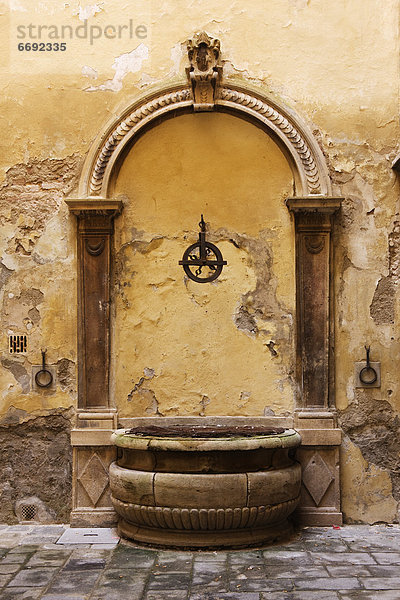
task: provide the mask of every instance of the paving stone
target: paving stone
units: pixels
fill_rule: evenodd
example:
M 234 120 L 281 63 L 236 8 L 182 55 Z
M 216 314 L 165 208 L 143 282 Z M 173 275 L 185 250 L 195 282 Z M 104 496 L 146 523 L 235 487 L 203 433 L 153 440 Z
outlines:
M 9 554 L 13 554 L 30 553 L 36 552 L 40 547 L 40 545 L 35 544 L 21 544 L 10 550 L 9 549 Z
M 348 545 L 351 551 L 365 552 L 387 552 L 392 550 L 394 552 L 399 550 L 399 536 L 375 536 L 372 537 L 365 540 L 348 541 Z
M 359 578 L 364 587 L 368 590 L 400 590 L 400 577 L 382 578 L 375 578 L 372 577 L 368 578 Z M 397 596 L 400 596 L 399 592 Z
M 235 592 L 252 591 L 264 592 L 271 591 L 291 591 L 294 587 L 294 582 L 290 579 L 275 579 L 273 580 L 266 577 L 258 579 L 231 579 L 229 583 L 230 590 Z
M 247 551 L 233 552 L 229 554 L 229 560 L 230 564 L 250 565 L 257 564 L 262 564 L 264 561 L 263 554 L 263 550 L 256 550 L 252 551 Z
M 200 591 L 199 587 L 207 589 L 212 588 L 213 590 L 224 591 L 228 591 L 227 573 L 223 564 L 207 562 L 202 563 L 198 562 L 193 566 L 192 587 L 192 592 Z
M 52 543 L 57 541 L 59 537 L 58 533 L 57 535 L 33 535 L 25 536 L 23 539 L 23 544 L 41 545 L 48 543 Z
M 152 567 L 157 557 L 157 553 L 153 551 L 144 550 L 122 545 L 118 545 L 114 551 L 109 565 L 113 568 L 130 568 L 134 569 L 143 568 L 148 568 Z
M 141 600 L 146 581 L 146 574 L 139 575 L 133 571 L 125 569 L 112 569 L 106 571 L 102 576 L 94 590 L 91 596 L 91 600 L 121 600 L 121 598 L 129 598 L 129 600 Z M 169 589 L 165 587 L 162 589 Z
M 23 569 L 18 573 L 10 583 L 8 587 L 42 587 L 48 584 L 57 572 L 58 568 L 44 567 L 39 568 Z
M 8 574 L 13 574 L 17 572 L 21 567 L 21 565 L 20 564 L 12 563 L 7 563 L 5 564 L 0 564 L 0 573 L 1 575 Z
M 300 534 L 302 539 L 312 538 L 313 539 L 325 539 L 329 537 L 334 538 L 339 538 L 345 536 L 346 526 L 336 529 L 332 527 L 307 527 L 300 530 Z M 351 526 L 351 530 L 354 531 L 355 526 Z M 362 531 L 365 532 L 365 526 L 360 526 L 363 528 Z
M 399 600 L 399 594 L 398 590 L 390 591 L 379 591 L 379 595 L 377 595 L 376 591 L 369 591 L 361 590 L 357 592 L 341 592 L 341 600 Z
M 1 594 L 1 600 L 36 600 L 40 598 L 45 588 L 38 588 L 16 587 L 4 589 Z
M 76 595 L 84 595 L 89 593 L 93 589 L 99 578 L 101 571 L 97 570 L 93 571 L 73 571 L 67 572 L 63 569 L 54 579 L 51 585 L 47 591 L 47 595 L 56 595 L 67 594 L 71 596 Z
M 321 562 L 328 563 L 356 564 L 375 564 L 375 560 L 369 554 L 365 553 L 349 553 L 321 553 L 314 555 L 314 559 L 317 564 Z
M 339 600 L 338 592 L 332 591 L 294 591 L 292 592 L 284 593 L 278 592 L 262 593 L 259 600 Z
M 34 527 L 33 525 L 24 524 L 22 525 L 11 525 L 7 527 L 7 532 L 10 533 L 19 533 L 23 532 L 24 533 L 28 533 L 32 531 Z
M 227 574 L 227 569 L 224 564 L 207 562 L 202 563 L 198 562 L 193 564 L 193 574 L 196 575 L 207 574 L 205 573 L 212 574 L 220 574 L 224 573 Z M 238 565 L 235 567 L 238 569 L 242 568 L 243 569 L 247 567 L 241 567 Z
M 34 552 L 31 552 L 27 553 L 19 553 L 17 554 L 9 553 L 2 558 L 0 562 L 0 564 L 5 564 L 14 563 L 22 565 L 24 563 L 29 560 L 33 553 Z
M 42 599 L 40 600 L 87 600 L 88 597 L 87 594 L 83 595 L 69 594 L 68 595 L 62 594 L 46 594 L 40 598 Z
M 164 560 L 156 560 L 154 564 L 154 572 L 160 573 L 165 572 L 171 571 L 178 572 L 188 572 L 192 570 L 193 561 L 190 559 L 183 560 L 180 558 L 173 560 L 173 556 Z
M 70 554 L 71 558 L 78 558 L 83 559 L 92 558 L 107 559 L 113 555 L 113 551 L 108 549 L 99 549 L 98 546 L 91 548 L 86 549 L 79 546 L 79 548 L 73 549 Z M 60 546 L 57 546 L 58 550 L 60 549 Z
M 145 595 L 143 600 L 186 600 L 188 595 L 187 591 L 171 590 L 173 591 L 167 590 L 159 590 L 155 591 L 150 591 Z
M 187 573 L 176 572 L 178 573 L 171 572 L 167 573 L 157 574 L 152 574 L 150 577 L 148 586 L 149 590 L 161 589 L 162 590 L 182 590 L 182 588 L 188 588 L 190 583 L 190 575 Z
M 305 549 L 313 553 L 326 552 L 349 552 L 349 546 L 341 540 L 332 539 L 332 540 L 315 541 L 309 540 L 304 542 Z
M 267 551 L 263 552 L 265 563 L 270 565 L 283 564 L 288 566 L 291 565 L 300 565 L 311 564 L 314 562 L 309 553 L 305 552 L 301 552 L 279 551 L 274 553 Z
M 190 593 L 189 600 L 259 600 L 259 593 L 253 592 L 245 592 L 241 593 L 231 592 L 217 592 L 219 593 L 205 591 L 201 594 L 197 593 L 191 594 Z
M 57 534 L 61 535 L 67 528 L 63 525 L 42 525 L 38 526 L 34 526 L 31 533 L 35 533 L 40 535 Z
M 220 551 L 206 552 L 201 551 L 193 553 L 194 561 L 197 562 L 205 562 L 209 561 L 216 562 L 226 562 L 228 556 L 227 552 Z M 236 553 L 231 552 L 229 555 L 230 557 Z
M 266 569 L 265 565 L 261 563 L 262 564 L 246 565 L 242 565 L 236 564 L 231 566 L 229 571 L 232 578 L 238 578 L 238 576 L 244 576 L 241 578 L 261 578 L 266 577 Z
M 329 574 L 324 566 L 308 565 L 306 570 L 303 565 L 291 565 L 287 566 L 283 564 L 278 565 L 267 565 L 265 568 L 265 575 L 269 578 L 285 578 L 287 579 L 299 577 L 304 577 L 306 572 L 307 577 L 327 577 Z
M 106 564 L 106 560 L 101 558 L 90 558 L 86 559 L 82 558 L 74 558 L 70 559 L 61 572 L 63 573 L 71 571 L 83 571 L 100 570 L 104 569 Z
M 399 566 L 397 565 L 369 565 L 367 569 L 369 573 L 364 575 L 365 576 L 371 575 L 374 577 L 399 577 L 400 573 Z
M 300 539 L 296 541 L 291 540 L 284 544 L 274 545 L 269 547 L 263 548 L 263 552 L 286 551 L 300 551 L 304 552 L 305 550 L 304 540 Z
M 13 574 L 0 574 L 0 587 L 4 587 L 5 586 L 9 583 L 13 576 Z
M 0 545 L 2 548 L 6 548 L 10 549 L 13 548 L 21 542 L 22 536 L 18 536 L 16 540 L 15 536 L 9 537 L 4 537 L 0 535 Z
M 143 600 L 143 593 L 144 583 L 141 587 L 135 584 L 134 586 L 130 586 L 126 585 L 122 588 L 102 587 L 95 591 L 91 596 L 91 600 L 122 600 L 125 598 L 131 600 Z M 70 600 L 64 598 L 62 600 Z
M 385 565 L 400 564 L 400 553 L 376 552 L 372 552 L 371 555 L 375 560 L 378 564 Z M 400 544 L 400 537 L 399 539 L 399 546 Z
M 339 578 L 335 578 L 302 579 L 295 579 L 295 588 L 302 590 L 347 590 L 358 589 L 361 587 L 357 577 Z
M 326 568 L 329 574 L 333 577 L 350 577 L 369 576 L 370 572 L 369 569 L 374 567 L 359 565 L 326 565 L 325 569 Z
M 28 561 L 26 565 L 27 567 L 40 566 L 62 566 L 66 561 L 70 555 L 72 551 L 64 551 L 40 550 L 33 555 Z
M 183 561 L 188 560 L 192 560 L 197 553 L 195 553 L 188 551 L 179 551 L 161 550 L 157 552 L 158 560 L 160 561 L 167 562 L 173 560 L 181 560 Z M 217 555 L 217 553 L 214 554 Z

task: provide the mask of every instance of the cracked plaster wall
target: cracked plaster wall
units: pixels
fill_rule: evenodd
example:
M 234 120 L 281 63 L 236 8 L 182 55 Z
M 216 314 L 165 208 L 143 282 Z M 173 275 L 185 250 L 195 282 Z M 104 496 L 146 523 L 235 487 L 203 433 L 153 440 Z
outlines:
M 124 3 L 107 1 L 85 5 L 44 1 L 33 8 L 31 2 L 20 0 L 1 7 L 0 32 L 10 55 L 4 54 L 0 64 L 2 88 L 0 118 L 3 135 L 0 140 L 0 202 L 2 227 L 0 275 L 2 314 L 1 345 L 2 349 L 0 414 L 12 429 L 27 414 L 41 419 L 51 418 L 51 410 L 76 406 L 76 336 L 75 223 L 63 203 L 63 197 L 75 194 L 81 163 L 102 124 L 140 94 L 184 79 L 185 54 L 184 39 L 202 28 L 221 40 L 225 78 L 240 85 L 244 81 L 297 111 L 313 131 L 327 159 L 335 193 L 346 198 L 335 232 L 336 400 L 345 439 L 342 450 L 343 508 L 346 519 L 357 521 L 397 520 L 399 452 L 397 421 L 400 409 L 398 368 L 399 346 L 399 231 L 398 180 L 390 165 L 398 151 L 399 43 L 399 0 L 356 0 L 320 3 L 304 0 L 243 3 L 227 0 L 216 3 L 173 0 L 136 3 L 127 16 Z M 210 414 L 227 409 L 261 414 L 263 406 L 275 404 L 276 410 L 291 410 L 294 394 L 287 378 L 292 365 L 287 319 L 280 324 L 287 347 L 271 346 L 276 337 L 260 333 L 270 317 L 264 307 L 274 300 L 275 316 L 292 314 L 291 286 L 285 296 L 281 278 L 293 268 L 291 264 L 277 266 L 278 249 L 263 222 L 265 215 L 253 214 L 255 226 L 250 232 L 223 205 L 219 214 L 208 206 L 206 218 L 212 225 L 212 240 L 219 244 L 230 266 L 208 293 L 189 283 L 176 295 L 177 283 L 167 270 L 168 257 L 180 253 L 197 232 L 198 211 L 187 188 L 188 205 L 181 222 L 172 232 L 157 228 L 129 204 L 116 238 L 118 252 L 115 312 L 133 315 L 134 300 L 143 295 L 145 286 L 156 286 L 148 295 L 162 299 L 143 309 L 150 326 L 167 319 L 175 311 L 180 318 L 184 301 L 197 313 L 192 328 L 200 338 L 206 309 L 212 312 L 218 325 L 228 314 L 236 316 L 228 322 L 243 349 L 254 348 L 257 365 L 265 357 L 268 403 L 249 386 L 260 386 L 260 372 L 243 386 L 242 371 L 232 373 L 234 394 L 217 399 L 202 382 L 191 383 L 192 396 L 181 399 L 188 412 Z M 125 24 L 129 18 L 147 27 L 146 39 L 72 40 L 65 55 L 40 56 L 17 51 L 16 26 L 21 23 L 83 24 Z M 176 372 L 191 350 L 179 345 L 170 354 L 171 368 L 163 390 L 155 388 L 160 372 L 149 359 L 121 376 L 118 391 L 122 413 L 129 414 L 134 403 L 144 413 L 167 413 L 176 390 Z M 382 388 L 355 391 L 352 363 L 363 359 L 365 343 L 372 345 L 371 359 L 382 363 Z M 46 347 L 48 360 L 59 368 L 56 390 L 38 393 L 31 390 L 30 365 L 40 363 L 40 347 Z M 28 333 L 28 353 L 25 357 L 10 356 L 6 350 L 9 332 Z M 138 318 L 131 336 L 115 327 L 114 341 L 124 334 L 132 357 L 136 344 L 146 345 Z M 213 190 L 214 176 L 209 168 L 207 185 L 196 167 L 191 184 L 198 190 Z M 232 369 L 229 348 L 221 367 Z M 282 191 L 291 179 L 283 167 Z M 231 290 L 224 301 L 218 294 L 223 287 Z M 152 265 L 142 274 L 138 291 L 139 268 Z M 163 215 L 162 225 L 171 224 L 171 215 Z M 245 140 L 257 146 L 256 133 Z M 131 213 L 136 232 L 126 224 Z M 127 196 L 132 188 L 122 190 L 122 178 L 119 191 Z M 155 265 L 162 266 L 162 277 L 158 277 Z M 282 229 L 290 228 L 285 214 Z M 214 373 L 203 375 L 215 382 Z M 269 282 L 261 289 L 260 280 Z

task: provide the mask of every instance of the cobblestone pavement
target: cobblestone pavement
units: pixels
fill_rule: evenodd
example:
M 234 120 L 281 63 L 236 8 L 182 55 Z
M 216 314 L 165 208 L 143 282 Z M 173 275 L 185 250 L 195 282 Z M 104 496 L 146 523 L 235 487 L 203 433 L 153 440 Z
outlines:
M 326 528 L 308 528 L 301 531 L 290 542 L 261 549 L 233 551 L 200 551 L 192 552 L 144 549 L 123 541 L 118 544 L 55 544 L 67 527 L 61 526 L 7 525 L 0 526 L 0 600 L 120 600 L 125 598 L 132 600 L 400 600 L 400 526 L 346 526 L 340 529 Z

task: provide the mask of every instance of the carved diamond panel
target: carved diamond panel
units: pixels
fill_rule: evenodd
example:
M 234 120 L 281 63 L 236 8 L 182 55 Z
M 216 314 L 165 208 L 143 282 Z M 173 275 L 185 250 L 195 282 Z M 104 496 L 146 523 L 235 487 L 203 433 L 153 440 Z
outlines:
M 309 492 L 317 507 L 318 506 L 329 487 L 332 481 L 334 481 L 334 477 L 328 466 L 318 453 L 314 453 L 303 471 L 303 484 Z
M 94 506 L 96 505 L 108 485 L 108 474 L 97 454 L 95 452 L 87 463 L 78 479 L 84 488 Z

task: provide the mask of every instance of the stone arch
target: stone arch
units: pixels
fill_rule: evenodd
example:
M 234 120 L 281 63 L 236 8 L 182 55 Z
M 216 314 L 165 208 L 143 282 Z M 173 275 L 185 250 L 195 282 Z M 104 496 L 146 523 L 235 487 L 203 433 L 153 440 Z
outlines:
M 219 86 L 212 110 L 228 112 L 240 118 L 246 119 L 261 127 L 279 143 L 289 162 L 293 171 L 297 196 L 301 197 L 313 195 L 331 196 L 331 187 L 328 172 L 324 157 L 311 131 L 293 111 L 267 98 L 248 89 L 229 86 Z M 79 192 L 81 198 L 110 198 L 110 187 L 111 175 L 121 159 L 127 146 L 150 127 L 159 123 L 161 119 L 196 110 L 193 94 L 189 86 L 181 86 L 177 88 L 167 88 L 155 94 L 146 96 L 126 108 L 101 132 L 95 141 L 84 165 L 81 178 Z

